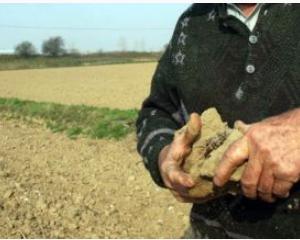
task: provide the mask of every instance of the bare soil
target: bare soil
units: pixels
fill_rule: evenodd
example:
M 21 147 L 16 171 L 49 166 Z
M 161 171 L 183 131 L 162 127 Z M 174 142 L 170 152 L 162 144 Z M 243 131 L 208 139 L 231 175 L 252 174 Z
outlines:
M 52 102 L 66 104 L 82 104 L 101 107 L 106 107 L 123 109 L 140 108 L 142 102 L 148 94 L 150 90 L 150 84 L 152 76 L 157 63 L 139 63 L 137 64 L 124 64 L 95 66 L 62 68 L 0 71 L 0 97 L 15 97 L 28 100 Z
M 160 189 L 154 185 L 136 152 L 134 136 L 130 136 L 121 141 L 80 139 L 74 140 L 68 139 L 64 134 L 54 134 L 39 124 L 30 125 L 17 121 L 0 119 L 0 238 L 7 238 L 137 238 L 141 237 L 152 238 L 177 238 L 181 237 L 188 225 L 188 216 L 190 205 L 177 203 L 167 190 Z M 27 88 L 21 91 L 27 92 Z

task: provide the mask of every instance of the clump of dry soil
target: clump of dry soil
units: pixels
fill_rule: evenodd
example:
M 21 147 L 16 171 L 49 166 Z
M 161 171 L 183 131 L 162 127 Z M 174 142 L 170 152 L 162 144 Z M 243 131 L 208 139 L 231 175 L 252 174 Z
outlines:
M 153 184 L 135 149 L 135 140 L 132 135 L 122 141 L 81 139 L 71 140 L 62 134 L 54 134 L 39 125 L 29 125 L 16 121 L 0 119 L 0 238 L 136 238 L 140 237 L 155 238 L 178 238 L 182 236 L 188 225 L 188 216 L 190 205 L 178 203 L 168 192 L 157 187 Z
M 244 166 L 239 167 L 230 178 L 230 182 L 222 188 L 215 188 L 212 181 L 214 176 L 215 170 L 223 155 L 230 145 L 239 138 L 242 137 L 242 133 L 238 130 L 229 128 L 226 122 L 223 122 L 220 116 L 215 108 L 211 108 L 201 113 L 201 123 L 202 121 L 201 133 L 193 133 L 194 136 L 199 135 L 193 145 L 192 150 L 189 156 L 185 159 L 184 170 L 189 173 L 196 182 L 196 186 L 188 191 L 192 197 L 200 198 L 203 202 L 213 198 L 219 197 L 219 196 L 228 192 L 234 193 L 238 192 L 238 181 L 240 180 L 244 167 Z M 178 134 L 184 134 L 185 131 L 192 131 L 193 127 L 185 126 L 183 129 L 178 131 Z M 190 121 L 188 124 L 192 124 Z

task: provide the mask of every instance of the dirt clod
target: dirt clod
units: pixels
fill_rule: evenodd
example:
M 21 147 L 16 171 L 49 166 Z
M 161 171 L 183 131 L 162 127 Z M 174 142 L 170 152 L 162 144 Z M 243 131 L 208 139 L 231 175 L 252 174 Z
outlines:
M 244 166 L 238 168 L 230 179 L 229 183 L 222 188 L 215 188 L 212 181 L 216 167 L 222 158 L 224 153 L 232 143 L 242 136 L 242 133 L 238 130 L 229 128 L 225 122 L 223 122 L 220 116 L 215 108 L 211 108 L 201 113 L 201 120 L 202 124 L 201 131 L 193 134 L 198 136 L 193 144 L 192 150 L 189 156 L 185 159 L 184 170 L 192 176 L 196 183 L 196 186 L 189 191 L 189 194 L 194 197 L 200 198 L 203 202 L 213 198 L 219 197 L 219 196 L 228 192 L 235 193 L 238 191 L 238 185 Z M 179 130 L 177 134 L 183 134 L 188 128 L 190 132 L 193 128 L 189 126 L 185 126 L 183 129 Z M 187 124 L 194 124 L 190 122 Z

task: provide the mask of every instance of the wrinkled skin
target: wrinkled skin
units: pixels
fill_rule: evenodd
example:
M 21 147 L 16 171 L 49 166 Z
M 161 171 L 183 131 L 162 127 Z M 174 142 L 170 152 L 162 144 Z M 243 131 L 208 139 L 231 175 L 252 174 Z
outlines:
M 216 171 L 214 182 L 217 186 L 224 186 L 228 181 L 231 175 L 237 167 L 247 162 L 247 166 L 241 178 L 241 184 L 243 192 L 245 196 L 254 199 L 258 197 L 267 202 L 273 202 L 277 198 L 289 197 L 289 192 L 293 185 L 299 181 L 300 173 L 300 110 L 298 109 L 249 125 L 237 120 L 236 127 L 244 132 L 244 136 L 231 145 L 225 153 Z M 189 197 L 188 190 L 195 185 L 191 177 L 182 170 L 182 165 L 185 157 L 190 153 L 192 144 L 196 138 L 195 134 L 176 135 L 171 145 L 166 146 L 161 152 L 159 158 L 159 166 L 164 183 L 171 191 L 178 201 L 185 202 L 198 202 L 199 199 Z M 195 117 L 191 117 L 192 124 L 189 124 L 200 131 L 201 125 L 201 121 Z
M 171 192 L 178 201 L 183 202 L 195 202 L 199 201 L 195 198 L 189 197 L 188 193 L 188 189 L 192 188 L 195 184 L 191 176 L 190 176 L 182 170 L 182 166 L 184 162 L 185 157 L 190 153 L 192 145 L 195 140 L 199 134 L 201 129 L 201 121 L 198 114 L 191 114 L 189 122 L 187 131 L 182 134 L 175 135 L 173 142 L 169 145 L 163 148 L 159 156 L 159 167 L 162 178 L 166 187 L 170 189 Z
M 230 146 L 224 155 L 215 173 L 214 182 L 216 186 L 223 186 L 229 179 L 234 170 L 243 163 L 247 162 L 247 166 L 244 171 L 241 180 L 241 184 L 244 195 L 249 198 L 255 199 L 258 197 L 267 202 L 273 202 L 277 198 L 285 198 L 289 196 L 289 192 L 293 185 L 299 181 L 300 173 L 300 112 L 298 108 L 296 110 L 249 125 L 247 125 L 240 121 L 236 122 L 236 127 L 242 130 L 245 135 Z

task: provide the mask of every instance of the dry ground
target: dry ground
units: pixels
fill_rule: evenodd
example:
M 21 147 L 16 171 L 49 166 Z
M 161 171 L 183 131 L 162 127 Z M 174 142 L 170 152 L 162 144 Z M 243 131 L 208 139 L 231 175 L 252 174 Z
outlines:
M 155 186 L 136 151 L 134 135 L 121 141 L 84 139 L 70 140 L 65 135 L 51 132 L 38 123 L 29 125 L 19 121 L 0 119 L 0 238 L 36 237 L 51 238 L 74 237 L 81 238 L 108 237 L 113 238 L 134 237 L 177 238 L 182 236 L 188 224 L 189 205 L 177 203 L 168 192 Z M 9 71 L 0 71 L 0 96 L 68 104 L 82 104 L 125 109 L 134 107 L 139 108 L 142 101 L 148 94 L 150 82 L 156 63 L 130 64 L 108 66 Z
M 166 190 L 160 189 L 153 184 L 140 159 L 136 152 L 134 136 L 130 136 L 121 141 L 80 139 L 72 140 L 61 134 L 53 134 L 43 127 L 38 125 L 29 126 L 21 122 L 0 119 L 0 238 L 41 237 L 45 238 L 78 237 L 82 238 L 107 237 L 113 238 L 134 237 L 177 238 L 182 236 L 188 224 L 188 212 L 190 206 L 176 202 Z
M 151 78 L 157 63 L 142 63 L 140 64 L 130 64 L 108 65 L 88 67 L 55 68 L 51 69 L 28 70 L 6 71 L 0 71 L 0 97 L 17 97 L 21 99 L 52 102 L 67 104 L 83 104 L 102 107 L 106 107 L 123 109 L 136 108 L 140 108 L 142 100 L 148 95 L 149 91 Z

